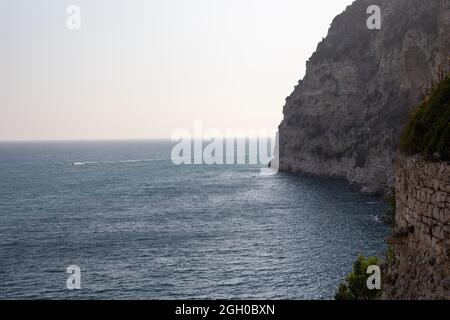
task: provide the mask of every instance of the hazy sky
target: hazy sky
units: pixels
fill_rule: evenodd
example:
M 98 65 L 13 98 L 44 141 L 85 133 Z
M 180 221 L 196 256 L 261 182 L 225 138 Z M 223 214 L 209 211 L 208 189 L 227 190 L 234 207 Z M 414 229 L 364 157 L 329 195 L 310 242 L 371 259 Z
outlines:
M 192 129 L 194 120 L 202 121 L 205 128 L 226 129 L 275 129 L 282 118 L 282 110 L 285 100 L 305 71 L 305 62 L 315 50 L 318 43 L 325 36 L 333 18 L 354 0 L 79 0 L 0 0 L 0 140 L 167 138 L 178 128 Z M 68 30 L 66 26 L 67 7 L 73 4 L 81 7 L 81 30 Z

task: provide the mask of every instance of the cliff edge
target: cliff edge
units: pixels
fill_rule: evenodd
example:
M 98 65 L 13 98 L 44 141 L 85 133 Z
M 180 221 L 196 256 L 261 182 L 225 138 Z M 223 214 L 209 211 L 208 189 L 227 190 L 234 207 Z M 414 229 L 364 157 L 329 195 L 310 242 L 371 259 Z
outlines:
M 383 193 L 394 184 L 394 159 L 401 130 L 411 110 L 421 99 L 424 91 L 436 78 L 436 70 L 449 64 L 450 48 L 450 0 L 357 0 L 333 21 L 326 38 L 321 42 L 308 62 L 305 76 L 287 99 L 283 111 L 285 117 L 279 127 L 279 165 L 281 171 L 347 179 L 356 190 L 369 193 Z M 368 30 L 366 23 L 368 18 L 367 9 L 371 5 L 378 5 L 381 9 L 382 24 L 380 30 Z

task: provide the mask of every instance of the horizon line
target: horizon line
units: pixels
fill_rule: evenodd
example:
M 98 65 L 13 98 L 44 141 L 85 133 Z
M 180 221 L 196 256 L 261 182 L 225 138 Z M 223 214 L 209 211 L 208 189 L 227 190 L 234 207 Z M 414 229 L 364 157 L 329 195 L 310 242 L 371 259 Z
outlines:
M 193 140 L 198 140 L 198 138 L 187 137 L 183 137 L 174 141 L 170 138 L 83 138 L 79 139 L 75 138 L 71 139 L 72 138 L 66 139 L 0 139 L 0 143 L 28 142 L 113 142 L 124 141 L 122 142 L 131 141 L 165 141 L 176 142 L 182 139 L 187 139 L 191 138 Z M 267 138 L 273 138 L 271 137 L 245 136 L 234 136 L 230 137 L 218 136 L 211 137 L 203 137 L 205 140 L 221 138 L 225 140 L 226 138 L 241 139 L 246 138 L 244 139 Z

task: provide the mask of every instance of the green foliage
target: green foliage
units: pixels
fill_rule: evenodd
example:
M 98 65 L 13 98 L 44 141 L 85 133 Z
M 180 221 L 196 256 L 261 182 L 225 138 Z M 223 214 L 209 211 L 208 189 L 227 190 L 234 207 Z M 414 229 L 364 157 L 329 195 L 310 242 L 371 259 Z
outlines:
M 432 158 L 436 160 L 441 160 L 450 161 L 450 74 L 447 74 L 439 83 L 432 87 L 428 94 L 423 101 L 412 114 L 400 138 L 400 150 L 406 153 L 415 154 L 419 153 L 428 158 Z
M 372 265 L 380 265 L 380 260 L 376 257 L 370 257 L 366 258 L 360 255 L 353 264 L 353 270 L 347 277 L 345 282 L 341 283 L 335 295 L 335 300 L 372 300 L 377 299 L 381 297 L 381 290 L 369 290 L 367 287 L 367 280 L 370 275 L 367 272 L 368 267 Z
M 396 208 L 396 200 L 395 189 L 393 189 L 389 195 L 385 197 L 384 201 L 388 206 L 388 208 L 384 214 L 383 213 L 382 219 L 383 221 L 393 227 L 394 227 L 395 222 Z

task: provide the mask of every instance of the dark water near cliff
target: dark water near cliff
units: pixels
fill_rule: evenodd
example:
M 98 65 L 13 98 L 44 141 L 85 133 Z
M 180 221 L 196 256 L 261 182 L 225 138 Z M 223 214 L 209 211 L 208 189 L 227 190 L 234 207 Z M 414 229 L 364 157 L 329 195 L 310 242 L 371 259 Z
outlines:
M 213 166 L 173 165 L 170 159 L 171 143 L 160 141 L 122 142 L 80 142 L 0 143 L 0 298 L 289 298 L 331 298 L 338 283 L 351 268 L 356 253 L 379 254 L 384 248 L 383 239 L 387 230 L 375 217 L 385 208 L 377 199 L 351 192 L 344 182 L 284 175 L 260 176 L 258 166 L 242 165 Z M 66 290 L 66 267 L 73 264 L 82 268 L 82 289 L 77 291 Z

